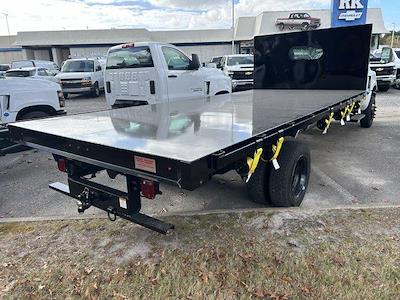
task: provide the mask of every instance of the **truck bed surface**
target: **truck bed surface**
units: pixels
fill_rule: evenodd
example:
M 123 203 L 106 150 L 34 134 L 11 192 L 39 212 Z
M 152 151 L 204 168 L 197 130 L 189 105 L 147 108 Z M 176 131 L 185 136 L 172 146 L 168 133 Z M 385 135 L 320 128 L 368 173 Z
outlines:
M 14 123 L 9 126 L 12 137 L 31 145 L 41 146 L 45 148 L 56 149 L 68 153 L 72 143 L 84 142 L 93 145 L 132 152 L 132 154 L 143 154 L 190 163 L 236 144 L 242 142 L 287 123 L 294 122 L 300 118 L 314 113 L 347 99 L 362 95 L 363 91 L 353 90 L 254 90 L 234 94 L 151 105 L 118 109 L 106 111 L 65 116 L 42 120 L 36 120 Z

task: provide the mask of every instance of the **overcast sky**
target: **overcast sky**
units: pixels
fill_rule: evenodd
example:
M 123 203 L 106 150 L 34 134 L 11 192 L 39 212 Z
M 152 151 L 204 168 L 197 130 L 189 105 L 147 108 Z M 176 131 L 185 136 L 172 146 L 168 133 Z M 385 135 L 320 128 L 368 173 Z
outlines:
M 8 14 L 11 35 L 19 31 L 56 30 L 126 28 L 144 27 L 150 29 L 195 29 L 218 28 L 229 28 L 231 23 L 231 0 L 120 0 L 0 0 L 0 12 Z M 235 0 L 237 16 L 256 15 L 263 11 L 280 10 L 330 8 L 331 0 Z M 388 28 L 393 21 L 398 23 L 400 28 L 400 0 L 369 0 L 369 7 L 383 7 L 385 20 Z M 7 35 L 7 29 L 4 15 L 0 15 L 0 35 Z

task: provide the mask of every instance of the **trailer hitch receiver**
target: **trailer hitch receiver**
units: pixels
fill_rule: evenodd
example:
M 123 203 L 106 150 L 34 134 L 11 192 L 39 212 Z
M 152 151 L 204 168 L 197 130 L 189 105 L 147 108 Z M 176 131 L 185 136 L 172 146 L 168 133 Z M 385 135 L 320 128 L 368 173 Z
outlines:
M 82 214 L 86 210 L 92 206 L 91 201 L 90 203 L 91 196 L 93 196 L 88 187 L 85 187 L 81 194 L 78 195 L 77 198 L 78 213 Z

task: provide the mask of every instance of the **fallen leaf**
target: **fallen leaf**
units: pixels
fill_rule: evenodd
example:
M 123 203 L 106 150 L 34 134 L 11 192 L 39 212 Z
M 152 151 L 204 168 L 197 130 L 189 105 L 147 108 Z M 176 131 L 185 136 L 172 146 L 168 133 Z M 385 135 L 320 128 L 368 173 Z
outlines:
M 242 259 L 247 260 L 249 260 L 253 258 L 254 256 L 254 254 L 250 253 L 239 253 L 239 255 Z
M 304 294 L 309 295 L 311 294 L 311 290 L 310 287 L 306 286 L 305 286 L 301 289 Z
M 14 280 L 7 285 L 6 286 L 5 288 L 1 290 L 1 292 L 6 293 L 13 289 L 13 288 L 17 282 L 17 280 Z
M 333 262 L 338 265 L 342 267 L 342 265 L 343 267 L 345 263 L 344 259 L 338 256 L 334 256 L 332 257 L 331 258 L 332 262 Z
M 209 279 L 207 274 L 203 273 L 202 272 L 199 276 L 203 282 L 207 284 Z

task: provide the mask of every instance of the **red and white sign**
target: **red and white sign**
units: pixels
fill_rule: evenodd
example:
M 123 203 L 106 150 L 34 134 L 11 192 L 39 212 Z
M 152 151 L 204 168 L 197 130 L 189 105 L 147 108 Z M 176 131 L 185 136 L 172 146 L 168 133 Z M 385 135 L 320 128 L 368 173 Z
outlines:
M 151 159 L 143 157 L 137 156 L 135 154 L 134 158 L 134 162 L 135 166 L 136 169 L 148 172 L 155 173 L 156 173 L 156 163 L 154 159 Z

